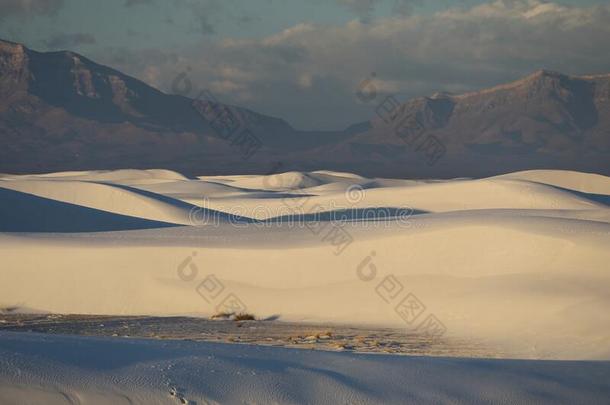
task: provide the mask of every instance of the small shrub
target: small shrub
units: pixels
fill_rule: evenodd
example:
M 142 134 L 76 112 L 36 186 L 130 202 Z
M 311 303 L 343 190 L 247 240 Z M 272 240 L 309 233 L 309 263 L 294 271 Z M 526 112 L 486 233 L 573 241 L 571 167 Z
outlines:
M 239 313 L 235 315 L 233 319 L 236 321 L 243 321 L 252 320 L 256 320 L 256 317 L 255 319 L 254 315 L 247 313 Z

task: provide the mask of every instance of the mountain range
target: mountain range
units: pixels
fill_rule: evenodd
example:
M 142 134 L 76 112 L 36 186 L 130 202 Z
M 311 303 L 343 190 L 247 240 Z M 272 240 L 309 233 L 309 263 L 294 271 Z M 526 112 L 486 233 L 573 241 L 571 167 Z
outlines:
M 299 131 L 280 119 L 263 115 L 247 109 L 221 103 L 204 93 L 194 99 L 176 94 L 166 94 L 141 81 L 69 51 L 37 52 L 17 43 L 0 41 L 0 172 L 19 173 L 126 168 L 166 168 L 190 175 L 244 173 L 265 173 L 294 170 L 331 170 L 356 172 L 369 176 L 404 177 L 481 177 L 512 171 L 541 168 L 578 170 L 610 175 L 610 74 L 578 77 L 542 70 L 514 82 L 460 95 L 441 93 L 401 102 L 392 97 L 363 98 L 371 107 L 372 120 L 353 125 L 342 131 Z

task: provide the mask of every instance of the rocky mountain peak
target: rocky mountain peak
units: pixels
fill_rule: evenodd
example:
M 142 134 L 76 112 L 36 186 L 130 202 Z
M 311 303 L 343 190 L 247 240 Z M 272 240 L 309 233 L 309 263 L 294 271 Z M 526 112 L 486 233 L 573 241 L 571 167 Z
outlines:
M 28 64 L 28 56 L 26 48 L 22 45 L 7 41 L 0 40 L 0 94 L 5 95 L 9 95 L 19 90 L 24 90 L 27 86 L 27 80 L 29 73 L 27 66 Z
M 191 174 L 220 174 L 237 171 L 262 173 L 269 170 L 269 163 L 279 157 L 291 164 L 284 170 L 306 170 L 323 166 L 331 170 L 352 170 L 357 165 L 362 173 L 380 176 L 403 174 L 427 176 L 476 176 L 541 167 L 570 169 L 608 173 L 607 155 L 610 150 L 610 75 L 575 77 L 548 70 L 540 70 L 513 82 L 460 95 L 438 93 L 405 101 L 395 115 L 400 119 L 389 129 L 372 121 L 349 127 L 346 131 L 297 131 L 282 120 L 235 106 L 165 94 L 132 77 L 73 52 L 37 52 L 15 43 L 0 40 L 0 139 L 5 147 L 0 149 L 0 171 L 15 172 L 78 170 L 115 167 L 144 167 L 161 166 Z M 445 144 L 447 156 L 435 167 L 430 167 L 417 151 L 430 136 Z M 252 144 L 261 150 L 250 155 Z M 463 162 L 473 162 L 467 168 Z
M 25 47 L 21 44 L 8 41 L 0 39 L 0 53 L 11 53 L 15 54 L 20 53 L 24 53 L 24 51 Z
M 530 75 L 526 77 L 531 78 L 550 77 L 557 78 L 566 77 L 566 75 L 562 74 L 562 73 L 546 69 L 539 69 Z

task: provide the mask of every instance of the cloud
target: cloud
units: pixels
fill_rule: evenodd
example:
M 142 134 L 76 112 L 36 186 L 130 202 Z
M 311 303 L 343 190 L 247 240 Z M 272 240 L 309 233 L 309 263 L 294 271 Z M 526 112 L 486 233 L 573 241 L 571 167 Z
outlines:
M 423 3 L 423 0 L 396 0 L 393 7 L 393 11 L 398 14 L 403 15 L 408 15 L 412 12 L 414 7 Z
M 337 0 L 337 3 L 350 11 L 360 17 L 361 21 L 364 22 L 370 21 L 377 5 L 381 0 Z
M 361 22 L 366 23 L 371 22 L 375 13 L 377 6 L 383 2 L 383 0 L 336 0 L 338 5 L 342 6 L 359 17 Z M 422 4 L 423 0 L 394 0 L 392 10 L 396 14 L 405 16 L 410 14 L 412 12 L 413 6 Z
M 125 7 L 130 7 L 140 5 L 149 5 L 154 3 L 154 0 L 125 0 Z
M 142 78 L 147 67 L 155 66 L 155 85 L 169 91 L 172 78 L 190 66 L 190 79 L 198 87 L 212 87 L 222 101 L 235 103 L 246 102 L 246 106 L 260 112 L 283 117 L 296 126 L 303 128 L 339 128 L 371 116 L 374 106 L 360 104 L 355 97 L 357 86 L 374 71 L 377 75 L 375 81 L 380 93 L 393 92 L 404 98 L 432 94 L 438 91 L 462 92 L 482 88 L 515 79 L 541 68 L 576 74 L 610 72 L 610 54 L 606 50 L 610 41 L 610 5 L 573 7 L 534 0 L 507 0 L 491 2 L 468 8 L 455 8 L 432 14 L 397 15 L 364 23 L 357 19 L 341 26 L 299 24 L 269 37 L 258 39 L 226 39 L 215 41 L 203 41 L 198 45 L 170 51 L 158 51 L 126 56 L 128 60 L 117 66 Z
M 51 15 L 57 12 L 63 5 L 63 0 L 2 0 L 0 3 L 0 20 L 8 17 L 15 16 L 19 18 L 31 18 L 37 15 Z
M 196 22 L 195 29 L 196 31 L 205 36 L 211 35 L 216 33 L 216 29 L 215 26 L 224 8 L 224 3 L 220 0 L 174 0 L 174 5 L 181 7 L 186 7 L 189 11 Z
M 92 34 L 84 33 L 74 33 L 70 34 L 66 33 L 61 33 L 63 34 L 58 34 L 44 41 L 46 46 L 51 49 L 71 49 L 77 47 L 81 45 L 91 45 L 97 43 L 96 39 Z

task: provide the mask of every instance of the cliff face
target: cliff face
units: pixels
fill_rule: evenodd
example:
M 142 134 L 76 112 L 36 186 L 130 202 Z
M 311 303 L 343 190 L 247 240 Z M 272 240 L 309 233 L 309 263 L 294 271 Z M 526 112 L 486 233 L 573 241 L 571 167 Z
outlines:
M 0 41 L 0 93 L 4 99 L 19 91 L 27 91 L 27 85 L 29 76 L 28 63 L 28 57 L 26 52 L 26 48 L 22 45 L 4 41 Z
M 278 162 L 283 162 L 282 170 L 304 170 L 327 169 L 355 171 L 370 175 L 431 177 L 478 176 L 534 168 L 574 169 L 610 174 L 610 75 L 573 77 L 550 71 L 540 71 L 515 82 L 461 95 L 442 93 L 407 101 L 393 111 L 394 120 L 388 124 L 378 117 L 368 123 L 355 125 L 342 132 L 303 132 L 295 130 L 282 120 L 237 107 L 165 94 L 136 79 L 72 52 L 37 52 L 15 43 L 0 40 L 0 136 L 3 146 L 0 150 L 0 172 L 56 171 L 131 167 L 136 168 L 160 167 L 182 171 L 187 174 L 267 172 Z M 442 155 L 431 164 L 425 153 L 431 136 L 442 144 Z M 234 127 L 227 134 L 227 125 Z

